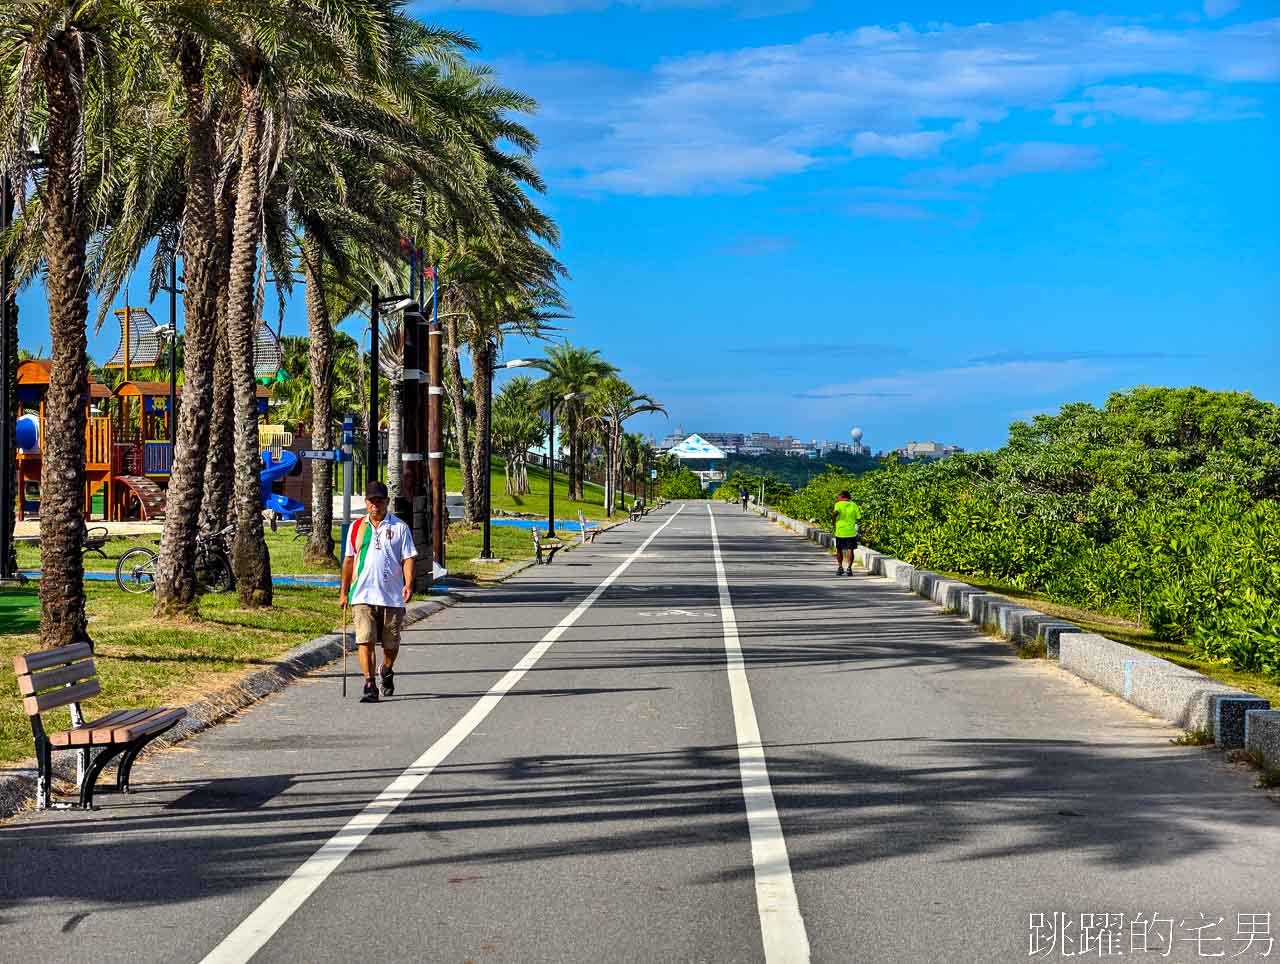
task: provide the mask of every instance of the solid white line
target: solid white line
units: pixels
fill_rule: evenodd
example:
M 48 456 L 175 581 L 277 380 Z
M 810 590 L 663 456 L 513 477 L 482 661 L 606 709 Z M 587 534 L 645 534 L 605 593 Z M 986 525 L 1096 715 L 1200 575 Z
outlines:
M 461 744 L 548 650 L 579 619 L 682 511 L 682 505 L 565 617 L 516 663 L 463 717 L 287 879 L 231 933 L 203 959 L 202 964 L 242 964 L 249 961 L 338 866 Z
M 746 671 L 712 509 L 708 503 L 713 551 L 718 584 L 728 673 L 736 733 L 740 776 L 751 842 L 757 904 L 766 961 L 770 964 L 789 964 L 810 961 L 809 944 L 792 877 L 787 847 L 776 809 L 760 734 Z

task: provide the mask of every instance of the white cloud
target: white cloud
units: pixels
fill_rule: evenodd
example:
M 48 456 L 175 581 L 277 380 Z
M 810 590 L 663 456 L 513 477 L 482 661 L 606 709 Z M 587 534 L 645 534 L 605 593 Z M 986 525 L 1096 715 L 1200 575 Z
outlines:
M 1204 0 L 1203 9 L 1206 16 L 1212 19 L 1218 18 L 1232 12 L 1240 6 L 1240 0 Z
M 462 10 L 487 11 L 519 16 L 540 16 L 602 11 L 615 6 L 637 8 L 644 10 L 679 9 L 718 9 L 731 8 L 743 17 L 764 17 L 796 12 L 810 7 L 810 0 L 421 0 L 414 5 L 415 10 L 425 13 Z
M 750 189 L 769 179 L 876 154 L 913 159 L 925 158 L 959 136 L 972 137 L 1016 112 L 1044 112 L 1045 119 L 1120 115 L 1125 111 L 1158 115 L 1161 107 L 1124 80 L 1161 75 L 1176 78 L 1179 87 L 1280 81 L 1280 19 L 1224 27 L 1156 27 L 1128 21 L 1063 13 L 1028 21 L 966 25 L 865 27 L 848 32 L 813 35 L 795 43 L 693 55 L 662 62 L 623 90 L 577 86 L 567 91 L 554 75 L 561 67 L 520 63 L 502 75 L 553 104 L 561 92 L 571 100 L 583 137 L 558 148 L 573 161 L 562 169 L 580 186 L 591 190 L 655 195 Z M 1242 117 L 1242 101 L 1205 92 L 1174 95 L 1166 113 L 1188 108 Z M 1001 169 L 985 168 L 972 177 L 974 183 L 1001 176 Z M 1082 154 L 1066 164 L 1089 166 Z
M 1099 148 L 1089 145 L 1069 144 L 1050 142 L 1028 142 L 1014 145 L 999 145 L 991 150 L 997 160 L 967 167 L 948 167 L 924 170 L 914 177 L 921 182 L 935 182 L 948 185 L 965 184 L 988 184 L 1018 175 L 1052 173 L 1073 173 L 1093 168 L 1102 163 L 1102 153 Z
M 930 156 L 936 153 L 949 136 L 943 131 L 920 131 L 895 135 L 891 134 L 887 135 L 864 130 L 856 135 L 853 142 L 853 155 L 860 157 L 881 155 L 899 158 L 915 159 Z
M 1084 126 L 1091 126 L 1099 120 L 1122 118 L 1134 119 L 1150 123 L 1167 124 L 1194 121 L 1229 121 L 1261 116 L 1257 99 L 1241 97 L 1216 96 L 1205 90 L 1171 90 L 1148 86 L 1122 85 L 1098 85 L 1085 89 L 1080 100 L 1054 104 L 1054 123 L 1069 124 L 1078 118 Z

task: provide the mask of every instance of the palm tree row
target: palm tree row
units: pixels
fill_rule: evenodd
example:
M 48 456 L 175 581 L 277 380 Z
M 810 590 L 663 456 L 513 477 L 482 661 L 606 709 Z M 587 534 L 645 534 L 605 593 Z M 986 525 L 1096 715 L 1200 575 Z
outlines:
M 150 255 L 152 296 L 180 257 L 185 315 L 183 394 L 157 578 L 158 615 L 195 614 L 194 546 L 198 525 L 237 521 L 234 565 L 242 606 L 271 604 L 271 571 L 263 533 L 253 347 L 270 273 L 280 300 L 299 282 L 306 286 L 313 446 L 332 446 L 333 328 L 351 315 L 365 313 L 371 284 L 392 290 L 403 275 L 401 238 L 424 239 L 445 280 L 438 309 L 448 326 L 454 411 L 464 409 L 458 352 L 471 352 L 478 429 L 489 429 L 478 389 L 506 332 L 536 334 L 563 311 L 555 226 L 529 198 L 543 186 L 530 161 L 536 140 L 513 116 L 535 105 L 464 60 L 472 41 L 407 17 L 399 0 L 239 0 L 217 5 L 150 0 L 3 0 L 0 21 L 0 171 L 20 187 L 18 223 L 1 241 L 17 261 L 19 285 L 46 278 L 53 363 L 47 401 L 42 487 L 42 637 L 50 647 L 81 637 L 85 624 L 82 576 L 85 347 L 90 294 L 99 296 L 102 316 L 131 272 Z M 312 558 L 333 560 L 328 464 L 314 466 Z

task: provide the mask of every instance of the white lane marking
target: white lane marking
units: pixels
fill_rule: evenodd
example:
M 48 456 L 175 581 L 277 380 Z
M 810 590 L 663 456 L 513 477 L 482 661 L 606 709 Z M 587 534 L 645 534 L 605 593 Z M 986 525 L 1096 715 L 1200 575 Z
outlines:
M 202 960 L 202 964 L 242 964 L 249 961 L 338 866 L 463 742 L 546 652 L 581 617 L 684 508 L 680 507 L 563 619 L 518 661 L 459 721 L 317 851 Z
M 785 840 L 776 809 L 757 720 L 746 672 L 713 513 L 708 504 L 714 558 L 717 577 L 727 664 L 736 733 L 740 776 L 750 834 L 757 903 L 766 961 L 770 964 L 799 964 L 810 960 L 807 932 L 799 909 Z

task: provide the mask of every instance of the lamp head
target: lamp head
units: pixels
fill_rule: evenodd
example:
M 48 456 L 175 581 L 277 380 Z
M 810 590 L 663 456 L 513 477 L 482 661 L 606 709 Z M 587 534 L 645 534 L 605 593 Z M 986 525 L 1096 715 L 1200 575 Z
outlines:
M 534 360 L 521 358 L 508 360 L 497 367 L 509 369 L 517 368 L 530 367 L 535 364 Z
M 403 311 L 415 305 L 416 303 L 412 298 L 406 297 L 395 302 L 392 306 L 391 310 L 396 312 Z
M 588 392 L 577 392 L 575 393 L 569 393 L 562 396 L 563 401 L 569 401 L 581 399 L 588 397 L 590 393 Z
M 168 323 L 155 326 L 153 333 L 158 337 L 162 339 L 167 340 L 174 335 L 175 331 L 174 325 Z

